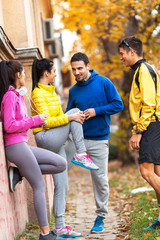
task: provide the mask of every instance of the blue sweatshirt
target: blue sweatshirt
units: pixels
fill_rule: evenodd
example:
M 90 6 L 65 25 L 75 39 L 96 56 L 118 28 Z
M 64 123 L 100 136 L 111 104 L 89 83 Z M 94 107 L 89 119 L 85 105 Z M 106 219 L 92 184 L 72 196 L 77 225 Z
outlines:
M 69 98 L 67 107 L 66 112 L 73 108 L 78 108 L 82 111 L 91 108 L 95 108 L 96 116 L 84 121 L 83 126 L 84 138 L 94 140 L 105 140 L 109 138 L 110 128 L 110 115 L 120 112 L 123 108 L 123 103 L 119 95 L 112 82 L 108 78 L 101 76 L 94 70 L 90 70 L 91 75 L 89 79 L 84 82 L 77 82 L 69 91 Z

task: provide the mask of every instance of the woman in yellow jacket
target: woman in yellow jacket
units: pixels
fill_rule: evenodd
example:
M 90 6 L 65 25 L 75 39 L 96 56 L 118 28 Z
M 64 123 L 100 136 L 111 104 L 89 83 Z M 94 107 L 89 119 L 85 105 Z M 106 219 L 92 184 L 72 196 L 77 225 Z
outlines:
M 82 124 L 85 119 L 85 115 L 80 110 L 76 108 L 69 111 L 64 114 L 58 98 L 55 91 L 55 86 L 53 86 L 55 76 L 56 76 L 54 63 L 50 59 L 43 59 L 34 61 L 32 67 L 32 92 L 31 96 L 32 100 L 32 106 L 31 110 L 33 116 L 42 113 L 47 115 L 45 127 L 34 128 L 33 132 L 35 135 L 36 142 L 38 146 L 52 151 L 57 153 L 66 158 L 65 150 L 64 145 L 68 138 L 71 132 L 74 141 L 77 152 L 77 154 L 75 154 L 73 159 L 77 162 L 77 164 L 85 168 L 93 170 L 98 170 L 98 167 L 90 160 L 90 156 L 86 154 L 86 148 L 83 141 L 83 133 Z M 56 222 L 56 226 L 55 233 L 60 236 L 65 237 L 77 237 L 81 235 L 80 233 L 76 233 L 69 227 L 65 225 L 64 217 L 65 211 L 65 201 L 62 200 L 66 198 L 68 186 L 67 181 L 68 177 L 67 170 L 60 174 L 53 175 L 54 182 L 55 186 L 54 199 L 54 213 Z

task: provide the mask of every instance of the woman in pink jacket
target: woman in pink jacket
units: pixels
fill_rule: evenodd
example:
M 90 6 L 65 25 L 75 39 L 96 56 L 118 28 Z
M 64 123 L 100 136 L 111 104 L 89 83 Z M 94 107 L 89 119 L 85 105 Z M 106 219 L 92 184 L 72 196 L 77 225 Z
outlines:
M 11 183 L 11 191 L 14 191 L 15 186 L 22 178 L 21 176 L 25 177 L 33 188 L 34 196 L 34 203 L 35 209 L 39 223 L 40 227 L 40 232 L 39 240 L 52 240 L 56 239 L 56 235 L 49 229 L 47 215 L 45 193 L 45 183 L 42 174 L 53 174 L 63 172 L 66 168 L 66 160 L 60 156 L 50 151 L 41 148 L 33 147 L 29 146 L 27 142 L 28 140 L 27 129 L 33 128 L 41 126 L 45 126 L 46 116 L 45 114 L 37 115 L 33 117 L 28 117 L 26 108 L 23 96 L 28 90 L 24 87 L 25 83 L 25 74 L 24 69 L 21 63 L 12 59 L 11 61 L 2 61 L 0 64 L 0 89 L 1 117 L 4 127 L 4 134 L 5 148 L 7 159 L 11 162 L 15 164 L 18 168 L 10 167 L 9 172 Z

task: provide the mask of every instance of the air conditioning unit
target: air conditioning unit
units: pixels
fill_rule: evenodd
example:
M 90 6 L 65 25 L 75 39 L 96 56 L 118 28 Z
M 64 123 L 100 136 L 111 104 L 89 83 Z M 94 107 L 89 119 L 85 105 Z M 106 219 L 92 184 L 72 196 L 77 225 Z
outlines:
M 50 44 L 54 42 L 54 32 L 53 23 L 53 19 L 49 18 L 47 19 L 43 19 L 43 26 L 44 40 L 45 44 Z
M 57 37 L 56 36 L 53 43 L 48 45 L 49 53 L 50 57 L 53 58 L 60 58 L 60 59 L 64 56 L 63 49 L 61 34 Z
M 50 43 L 48 47 L 49 51 L 49 54 L 50 58 L 58 58 L 59 57 L 58 54 L 58 50 L 57 43 L 55 40 L 51 45 Z

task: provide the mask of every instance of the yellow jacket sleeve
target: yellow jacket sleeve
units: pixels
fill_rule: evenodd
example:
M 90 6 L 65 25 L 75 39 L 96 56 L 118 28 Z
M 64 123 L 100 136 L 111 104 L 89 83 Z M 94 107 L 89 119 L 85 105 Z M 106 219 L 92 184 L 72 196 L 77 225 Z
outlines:
M 34 89 L 31 96 L 34 103 L 32 106 L 37 112 L 38 109 L 39 114 L 46 114 L 47 116 L 47 120 L 46 118 L 47 123 L 44 129 L 49 129 L 54 127 L 58 127 L 66 124 L 69 122 L 68 117 L 68 115 L 64 114 L 57 96 L 55 92 L 53 96 L 53 98 L 49 93 L 47 96 L 46 92 L 44 92 L 38 89 Z M 35 111 L 31 109 L 32 115 L 35 115 Z
M 139 114 L 140 115 L 138 120 L 134 126 L 133 129 L 132 133 L 135 134 L 135 130 L 138 129 L 142 131 L 145 131 L 150 123 L 154 114 L 156 107 L 156 91 L 155 84 L 148 70 L 147 68 L 146 70 L 146 66 L 142 65 L 144 66 L 140 69 L 139 76 L 140 91 L 141 97 L 141 108 Z

